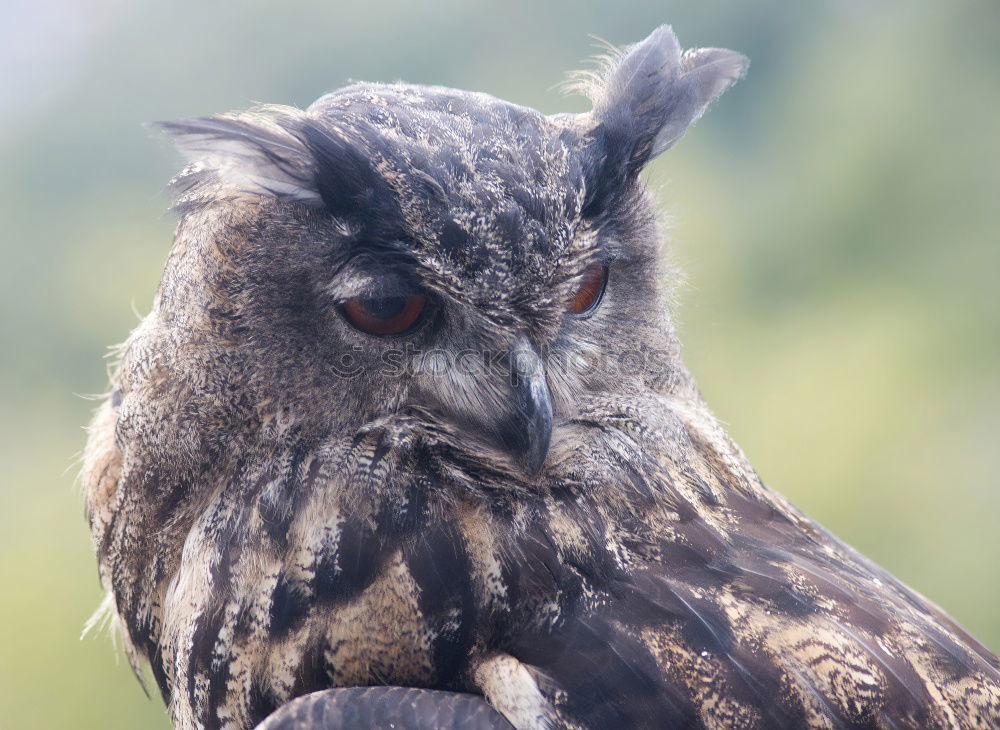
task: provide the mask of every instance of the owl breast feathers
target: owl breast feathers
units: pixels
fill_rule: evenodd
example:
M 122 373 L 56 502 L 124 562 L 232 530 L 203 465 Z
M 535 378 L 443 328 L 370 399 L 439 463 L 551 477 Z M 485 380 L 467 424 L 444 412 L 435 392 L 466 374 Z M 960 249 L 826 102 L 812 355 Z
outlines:
M 1000 663 L 937 608 L 816 525 L 762 483 L 703 403 L 678 354 L 654 208 L 638 177 L 645 164 L 666 150 L 746 68 L 746 58 L 725 49 L 681 50 L 671 29 L 663 27 L 583 80 L 591 112 L 549 116 L 484 95 L 433 87 L 358 83 L 324 96 L 306 110 L 274 106 L 162 125 L 191 162 L 172 183 L 180 221 L 153 309 L 124 345 L 110 395 L 91 425 L 84 469 L 87 508 L 102 577 L 134 667 L 148 662 L 176 728 L 490 727 L 545 728 L 1000 727 Z

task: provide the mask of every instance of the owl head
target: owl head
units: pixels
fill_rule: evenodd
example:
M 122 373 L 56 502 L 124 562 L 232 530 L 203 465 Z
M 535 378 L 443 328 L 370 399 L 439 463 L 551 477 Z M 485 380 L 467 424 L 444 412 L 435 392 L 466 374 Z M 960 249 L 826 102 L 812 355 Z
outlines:
M 747 60 L 721 48 L 682 51 L 672 30 L 665 25 L 584 80 L 592 111 L 550 116 L 482 94 L 403 84 L 355 84 L 326 95 L 304 110 L 280 106 L 162 124 L 191 164 L 172 182 L 181 219 L 153 312 L 130 343 L 135 352 L 155 353 L 142 369 L 147 387 L 164 387 L 164 420 L 184 428 L 198 421 L 200 437 L 170 439 L 194 449 L 212 433 L 246 434 L 268 441 L 335 433 L 347 438 L 380 428 L 402 444 L 414 439 L 434 444 L 456 462 L 471 457 L 523 482 L 537 477 L 559 441 L 560 429 L 591 403 L 641 389 L 664 389 L 686 381 L 664 300 L 655 212 L 639 180 L 643 166 L 676 143 L 709 104 L 745 72 Z M 127 408 L 119 428 L 129 428 Z

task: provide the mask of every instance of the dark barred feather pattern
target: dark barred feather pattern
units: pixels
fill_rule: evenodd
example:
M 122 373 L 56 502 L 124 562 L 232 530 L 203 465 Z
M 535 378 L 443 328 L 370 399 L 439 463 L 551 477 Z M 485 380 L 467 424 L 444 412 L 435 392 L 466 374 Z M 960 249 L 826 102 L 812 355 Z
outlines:
M 488 727 L 545 728 L 1000 728 L 1000 661 L 938 609 L 816 525 L 763 484 L 709 411 L 685 369 L 667 308 L 655 212 L 636 175 L 648 159 L 668 147 L 745 68 L 745 58 L 716 49 L 682 53 L 665 27 L 613 64 L 592 92 L 592 113 L 549 117 L 481 95 L 436 88 L 363 84 L 332 93 L 305 111 L 274 107 L 170 125 L 193 164 L 177 179 L 181 220 L 153 310 L 125 344 L 112 393 L 91 424 L 82 480 L 101 573 L 134 666 L 149 663 L 176 728 Z M 514 407 L 517 382 L 491 372 L 407 370 L 428 350 L 445 353 L 553 354 L 534 398 L 551 398 L 551 445 L 537 474 L 525 469 L 498 437 L 518 426 L 544 428 Z M 371 338 L 346 324 L 337 309 L 347 298 L 413 291 L 415 286 L 437 304 L 433 316 L 414 335 Z M 604 301 L 590 318 L 568 318 L 564 309 L 588 262 L 610 267 Z

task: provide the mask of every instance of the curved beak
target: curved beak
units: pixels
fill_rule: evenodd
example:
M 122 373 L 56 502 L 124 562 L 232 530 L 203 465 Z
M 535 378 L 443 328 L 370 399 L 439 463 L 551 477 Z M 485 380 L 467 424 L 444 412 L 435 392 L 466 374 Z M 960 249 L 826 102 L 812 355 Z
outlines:
M 511 414 L 498 427 L 498 435 L 501 445 L 530 476 L 536 476 L 544 464 L 550 444 L 553 424 L 552 404 L 543 361 L 537 352 L 524 337 L 512 345 L 508 353 Z

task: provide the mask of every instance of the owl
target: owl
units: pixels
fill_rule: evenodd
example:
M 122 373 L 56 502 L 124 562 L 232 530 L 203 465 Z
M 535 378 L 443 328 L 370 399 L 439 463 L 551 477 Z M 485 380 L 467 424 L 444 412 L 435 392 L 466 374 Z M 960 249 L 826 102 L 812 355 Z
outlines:
M 176 728 L 713 728 L 1000 728 L 1000 661 L 934 605 L 828 533 L 764 484 L 707 408 L 683 362 L 668 306 L 671 273 L 663 266 L 657 212 L 639 177 L 646 164 L 672 147 L 712 101 L 744 74 L 748 60 L 728 49 L 683 50 L 666 25 L 581 80 L 592 110 L 550 116 L 482 94 L 422 85 L 358 83 L 325 95 L 305 110 L 278 105 L 162 125 L 190 163 L 172 183 L 179 223 L 152 310 L 123 345 L 109 394 L 91 422 L 83 472 L 87 512 L 110 614 L 121 628 L 133 667 L 149 666 Z

